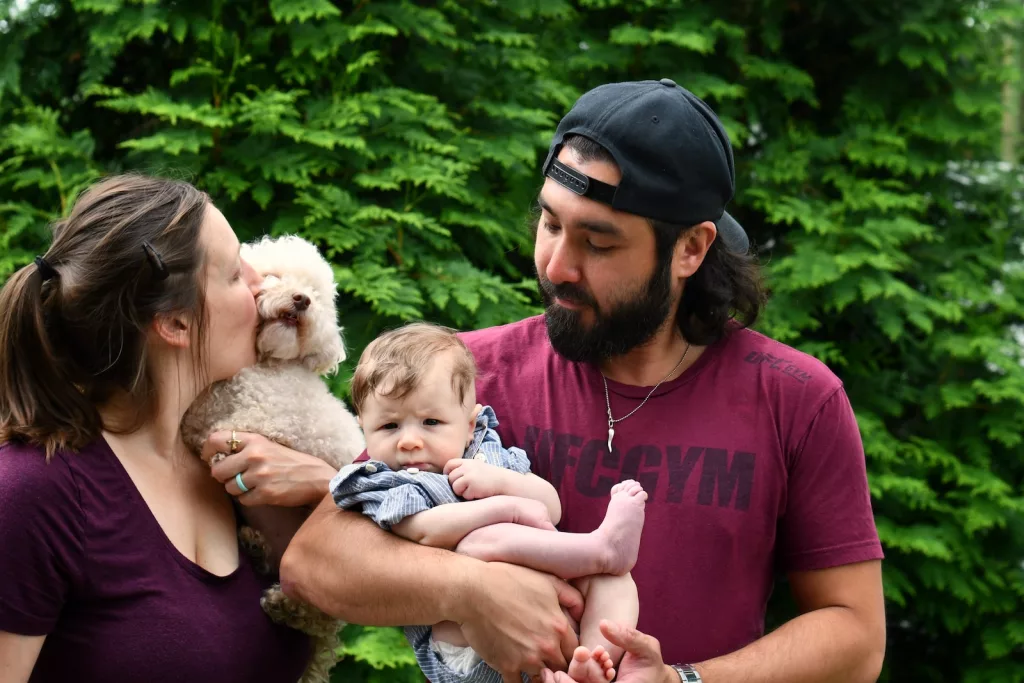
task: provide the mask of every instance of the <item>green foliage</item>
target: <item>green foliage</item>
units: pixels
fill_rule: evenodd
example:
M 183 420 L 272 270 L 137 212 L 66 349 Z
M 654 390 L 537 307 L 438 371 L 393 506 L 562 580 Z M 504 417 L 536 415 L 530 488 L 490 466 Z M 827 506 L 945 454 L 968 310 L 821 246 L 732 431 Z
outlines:
M 342 643 L 339 654 L 345 664 L 334 668 L 331 679 L 339 683 L 421 683 L 424 679 L 417 666 L 414 653 L 400 630 L 395 628 L 369 627 L 347 625 L 341 633 Z
M 49 72 L 39 83 L 2 81 L 4 146 L 17 154 L 2 166 L 13 228 L 36 227 L 34 246 L 42 242 L 38 228 L 99 170 L 129 168 L 185 175 L 210 192 L 241 235 L 301 233 L 317 242 L 335 263 L 349 347 L 359 349 L 384 326 L 422 317 L 466 328 L 502 323 L 536 312 L 531 284 L 506 255 L 528 256 L 530 241 L 523 210 L 538 182 L 534 161 L 559 110 L 569 102 L 553 87 L 538 89 L 550 65 L 538 54 L 535 36 L 508 28 L 538 17 L 557 17 L 560 9 L 485 3 L 427 8 L 404 2 L 377 2 L 343 11 L 328 2 L 282 1 L 269 3 L 142 3 L 92 0 L 60 4 L 52 16 L 17 16 L 3 42 L 14 46 L 34 37 L 33 51 L 15 50 L 14 73 Z M 4 274 L 29 258 L 30 250 L 8 251 Z M 82 37 L 79 41 L 55 40 L 61 34 Z M 73 118 L 74 131 L 60 128 Z M 430 81 L 444 86 L 423 90 Z
M 739 190 L 734 211 L 758 243 L 775 295 L 760 328 L 826 361 L 843 378 L 861 424 L 879 530 L 884 543 L 890 639 L 884 680 L 1024 681 L 1024 498 L 1024 451 L 1018 417 L 1024 407 L 1021 168 L 995 163 L 1002 83 L 1010 78 L 1000 52 L 1006 35 L 1020 34 L 1020 3 L 952 0 L 751 2 L 617 0 L 469 2 L 275 0 L 271 2 L 79 0 L 45 3 L 0 2 L 0 279 L 45 246 L 47 221 L 65 212 L 79 190 L 101 174 L 130 168 L 188 177 L 210 192 L 242 238 L 296 232 L 316 241 L 335 266 L 351 360 L 381 328 L 423 317 L 465 329 L 511 321 L 536 311 L 527 210 L 540 183 L 538 166 L 558 118 L 584 90 L 606 81 L 670 77 L 708 100 L 722 117 L 735 144 Z M 418 675 L 398 630 L 348 627 L 336 680 L 411 680 Z M 779 590 L 769 620 L 776 625 L 792 611 Z M 346 392 L 348 369 L 333 380 L 340 395 Z

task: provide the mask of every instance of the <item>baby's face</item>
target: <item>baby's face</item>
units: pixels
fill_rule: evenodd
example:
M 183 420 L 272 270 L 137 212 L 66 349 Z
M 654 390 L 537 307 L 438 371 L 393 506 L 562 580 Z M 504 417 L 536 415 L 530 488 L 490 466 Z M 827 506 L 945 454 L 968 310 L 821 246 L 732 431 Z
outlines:
M 393 399 L 374 394 L 365 400 L 360 417 L 369 458 L 382 461 L 393 469 L 417 468 L 421 471 L 441 473 L 446 463 L 452 459 L 461 458 L 473 435 L 475 396 L 466 396 L 466 405 L 460 402 L 452 386 L 450 360 L 443 357 L 437 359 L 424 375 L 418 387 L 400 399 Z

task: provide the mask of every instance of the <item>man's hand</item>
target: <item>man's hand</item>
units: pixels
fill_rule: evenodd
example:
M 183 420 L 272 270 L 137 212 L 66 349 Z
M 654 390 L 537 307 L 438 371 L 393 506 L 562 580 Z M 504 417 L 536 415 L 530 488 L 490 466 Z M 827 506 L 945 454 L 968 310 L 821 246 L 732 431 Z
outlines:
M 572 618 L 577 624 L 582 615 L 583 599 L 579 592 L 560 579 L 523 567 L 502 563 L 487 563 L 462 603 L 465 611 L 457 620 L 467 641 L 485 662 L 501 674 L 505 683 L 520 683 L 520 671 L 534 677 L 543 669 L 564 671 L 577 643 Z
M 510 471 L 490 464 L 482 460 L 456 458 L 447 462 L 443 470 L 454 492 L 467 500 L 479 499 L 507 493 L 505 483 L 509 477 Z M 516 473 L 511 473 L 516 476 L 523 476 Z
M 624 650 L 623 656 L 617 667 L 616 683 L 679 683 L 680 679 L 677 673 L 663 662 L 660 646 L 658 640 L 635 629 L 621 626 L 607 620 L 602 620 L 600 624 L 601 632 L 608 641 Z M 576 683 L 567 673 L 545 669 L 541 673 L 541 683 Z
M 633 628 L 622 626 L 603 619 L 600 625 L 601 633 L 613 644 L 624 649 L 624 654 L 617 668 L 618 672 L 616 680 L 620 683 L 679 683 L 679 675 L 663 662 L 659 641 L 653 637 L 640 632 Z

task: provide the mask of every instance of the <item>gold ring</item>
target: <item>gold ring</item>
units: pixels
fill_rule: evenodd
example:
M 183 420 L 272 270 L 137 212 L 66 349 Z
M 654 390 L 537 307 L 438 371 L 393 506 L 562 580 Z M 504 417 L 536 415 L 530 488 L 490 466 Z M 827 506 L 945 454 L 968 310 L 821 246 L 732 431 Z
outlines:
M 241 443 L 237 438 L 235 430 L 232 430 L 231 434 L 231 438 L 228 442 L 229 448 L 231 454 L 237 453 Z

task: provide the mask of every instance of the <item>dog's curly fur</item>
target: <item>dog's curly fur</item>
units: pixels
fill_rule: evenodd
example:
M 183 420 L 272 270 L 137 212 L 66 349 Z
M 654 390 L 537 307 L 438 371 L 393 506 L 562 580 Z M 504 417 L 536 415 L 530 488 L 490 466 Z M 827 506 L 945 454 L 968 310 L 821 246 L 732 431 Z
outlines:
M 257 303 L 261 321 L 257 339 L 258 362 L 229 380 L 216 383 L 194 402 L 181 423 L 185 443 L 198 455 L 210 433 L 222 430 L 257 433 L 290 448 L 320 458 L 337 469 L 353 461 L 366 446 L 360 427 L 343 402 L 332 395 L 320 375 L 334 373 L 346 356 L 335 304 L 336 287 L 331 267 L 314 245 L 294 235 L 274 239 L 267 237 L 242 247 L 242 256 L 264 279 Z M 277 582 L 260 598 L 264 611 L 276 621 L 307 633 L 314 639 L 314 654 L 301 683 L 326 683 L 336 659 L 337 632 L 344 624 L 309 605 L 285 596 Z M 279 536 L 267 527 L 288 526 L 285 514 L 293 511 L 265 506 L 241 510 L 247 522 L 240 530 L 241 545 L 255 558 L 257 569 L 275 577 L 283 549 Z M 226 455 L 218 453 L 209 464 L 214 464 Z

